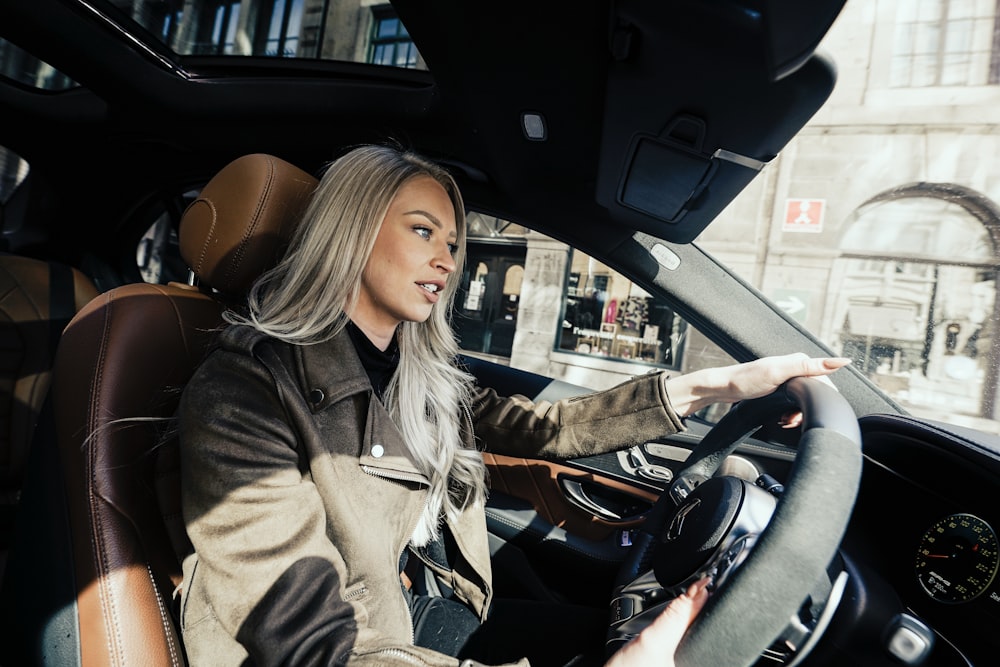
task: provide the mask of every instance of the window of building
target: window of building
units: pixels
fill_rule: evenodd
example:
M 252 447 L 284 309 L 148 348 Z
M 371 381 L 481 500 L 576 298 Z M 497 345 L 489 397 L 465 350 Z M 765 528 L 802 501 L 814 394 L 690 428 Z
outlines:
M 305 0 L 216 0 L 186 4 L 187 12 L 180 10 L 149 10 L 134 17 L 163 39 L 165 43 L 179 53 L 201 55 L 245 55 L 291 58 L 310 54 L 300 54 L 300 48 Z
M 527 229 L 520 225 L 475 211 L 468 211 L 466 217 L 468 243 L 466 260 L 454 306 L 453 324 L 462 349 L 466 351 L 507 358 L 511 357 L 515 333 L 518 325 L 519 307 L 525 270 Z
M 563 297 L 564 314 L 557 347 L 561 351 L 680 369 L 682 344 L 687 326 L 662 299 L 654 297 L 628 279 L 579 251 L 574 250 L 571 255 L 568 276 Z
M 241 57 L 245 56 L 368 63 L 399 68 L 427 70 L 409 33 L 389 3 L 384 0 L 166 0 L 117 2 L 100 0 L 102 9 L 127 31 L 135 34 L 140 41 L 157 40 L 179 56 Z
M 163 3 L 148 3 L 145 7 L 145 26 L 166 44 L 174 44 L 178 29 L 182 24 L 184 14 L 182 6 L 178 3 L 161 2 Z
M 303 0 L 277 0 L 273 6 L 269 25 L 267 29 L 267 38 L 264 50 L 265 56 L 295 57 L 298 49 L 302 22 Z
M 232 55 L 238 53 L 237 40 L 242 3 L 238 1 L 229 1 L 206 3 L 197 8 L 198 12 L 192 14 L 192 22 L 184 26 L 178 33 L 180 39 L 188 38 L 192 45 L 184 50 L 197 55 Z
M 375 10 L 369 62 L 379 65 L 412 68 L 417 67 L 418 57 L 418 52 L 406 28 L 391 7 L 382 7 Z
M 997 12 L 995 0 L 906 0 L 898 3 L 889 85 L 896 87 L 961 86 L 997 83 L 999 79 L 994 55 Z

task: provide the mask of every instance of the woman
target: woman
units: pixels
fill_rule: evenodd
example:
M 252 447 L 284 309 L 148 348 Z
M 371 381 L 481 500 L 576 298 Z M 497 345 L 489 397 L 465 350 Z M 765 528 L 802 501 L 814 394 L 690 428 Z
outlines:
M 448 320 L 465 246 L 464 206 L 456 184 L 441 168 L 413 154 L 386 147 L 358 147 L 329 166 L 282 262 L 253 286 L 246 315 L 230 313 L 218 343 L 185 390 L 179 414 L 184 518 L 195 553 L 185 560 L 181 629 L 193 665 L 266 664 L 457 665 L 456 657 L 515 661 L 503 653 L 521 633 L 508 632 L 517 618 L 506 617 L 502 642 L 487 631 L 502 614 L 493 600 L 483 506 L 487 490 L 480 448 L 516 456 L 570 458 L 638 444 L 682 429 L 681 418 L 705 406 L 765 395 L 792 376 L 830 374 L 847 360 L 779 357 L 667 379 L 661 373 L 642 376 L 607 391 L 548 405 L 476 388 L 471 377 L 452 363 L 458 351 Z M 405 591 L 400 576 L 408 558 L 420 558 L 452 595 L 426 599 Z M 664 622 L 670 631 L 622 651 L 622 661 L 650 646 L 669 647 L 677 623 Z M 539 650 L 537 663 L 558 664 L 564 648 L 528 641 L 526 651 Z M 696 587 L 687 602 L 695 610 L 705 594 Z M 564 620 L 577 612 L 568 608 L 550 616 Z

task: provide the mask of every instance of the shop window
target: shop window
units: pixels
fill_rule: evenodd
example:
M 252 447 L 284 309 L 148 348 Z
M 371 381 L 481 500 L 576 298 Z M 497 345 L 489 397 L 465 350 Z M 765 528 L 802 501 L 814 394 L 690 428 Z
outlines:
M 453 322 L 461 347 L 468 351 L 503 357 L 510 357 L 517 327 L 520 298 L 524 276 L 525 248 L 521 246 L 495 245 L 472 241 L 468 247 L 468 256 L 454 307 Z
M 681 368 L 681 346 L 687 324 L 677 316 L 664 300 L 653 296 L 625 277 L 574 249 L 564 296 L 564 315 L 557 346 L 559 351 L 674 368 Z

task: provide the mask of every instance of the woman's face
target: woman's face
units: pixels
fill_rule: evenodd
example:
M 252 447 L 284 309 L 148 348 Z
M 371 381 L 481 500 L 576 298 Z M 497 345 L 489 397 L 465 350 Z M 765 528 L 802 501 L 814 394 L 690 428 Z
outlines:
M 456 267 L 454 255 L 458 238 L 454 208 L 446 190 L 432 178 L 421 175 L 405 183 L 392 200 L 375 242 L 370 258 L 363 271 L 359 300 L 350 317 L 382 349 L 389 343 L 397 325 L 404 321 L 422 322 L 428 318 Z

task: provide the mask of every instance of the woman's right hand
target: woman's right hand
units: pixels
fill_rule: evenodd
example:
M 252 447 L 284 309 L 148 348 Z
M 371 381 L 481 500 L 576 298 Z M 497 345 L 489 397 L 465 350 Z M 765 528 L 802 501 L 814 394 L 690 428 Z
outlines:
M 707 601 L 709 579 L 703 579 L 692 584 L 685 593 L 671 601 L 665 610 L 649 626 L 612 656 L 606 667 L 675 667 L 674 653 L 689 625 Z
M 823 378 L 850 363 L 850 359 L 841 357 L 825 358 L 811 358 L 801 352 L 788 355 L 765 357 L 749 362 L 727 366 L 703 369 L 665 379 L 665 387 L 671 403 L 679 416 L 684 417 L 715 403 L 731 403 L 760 397 L 771 393 L 788 380 L 795 377 L 806 377 Z

